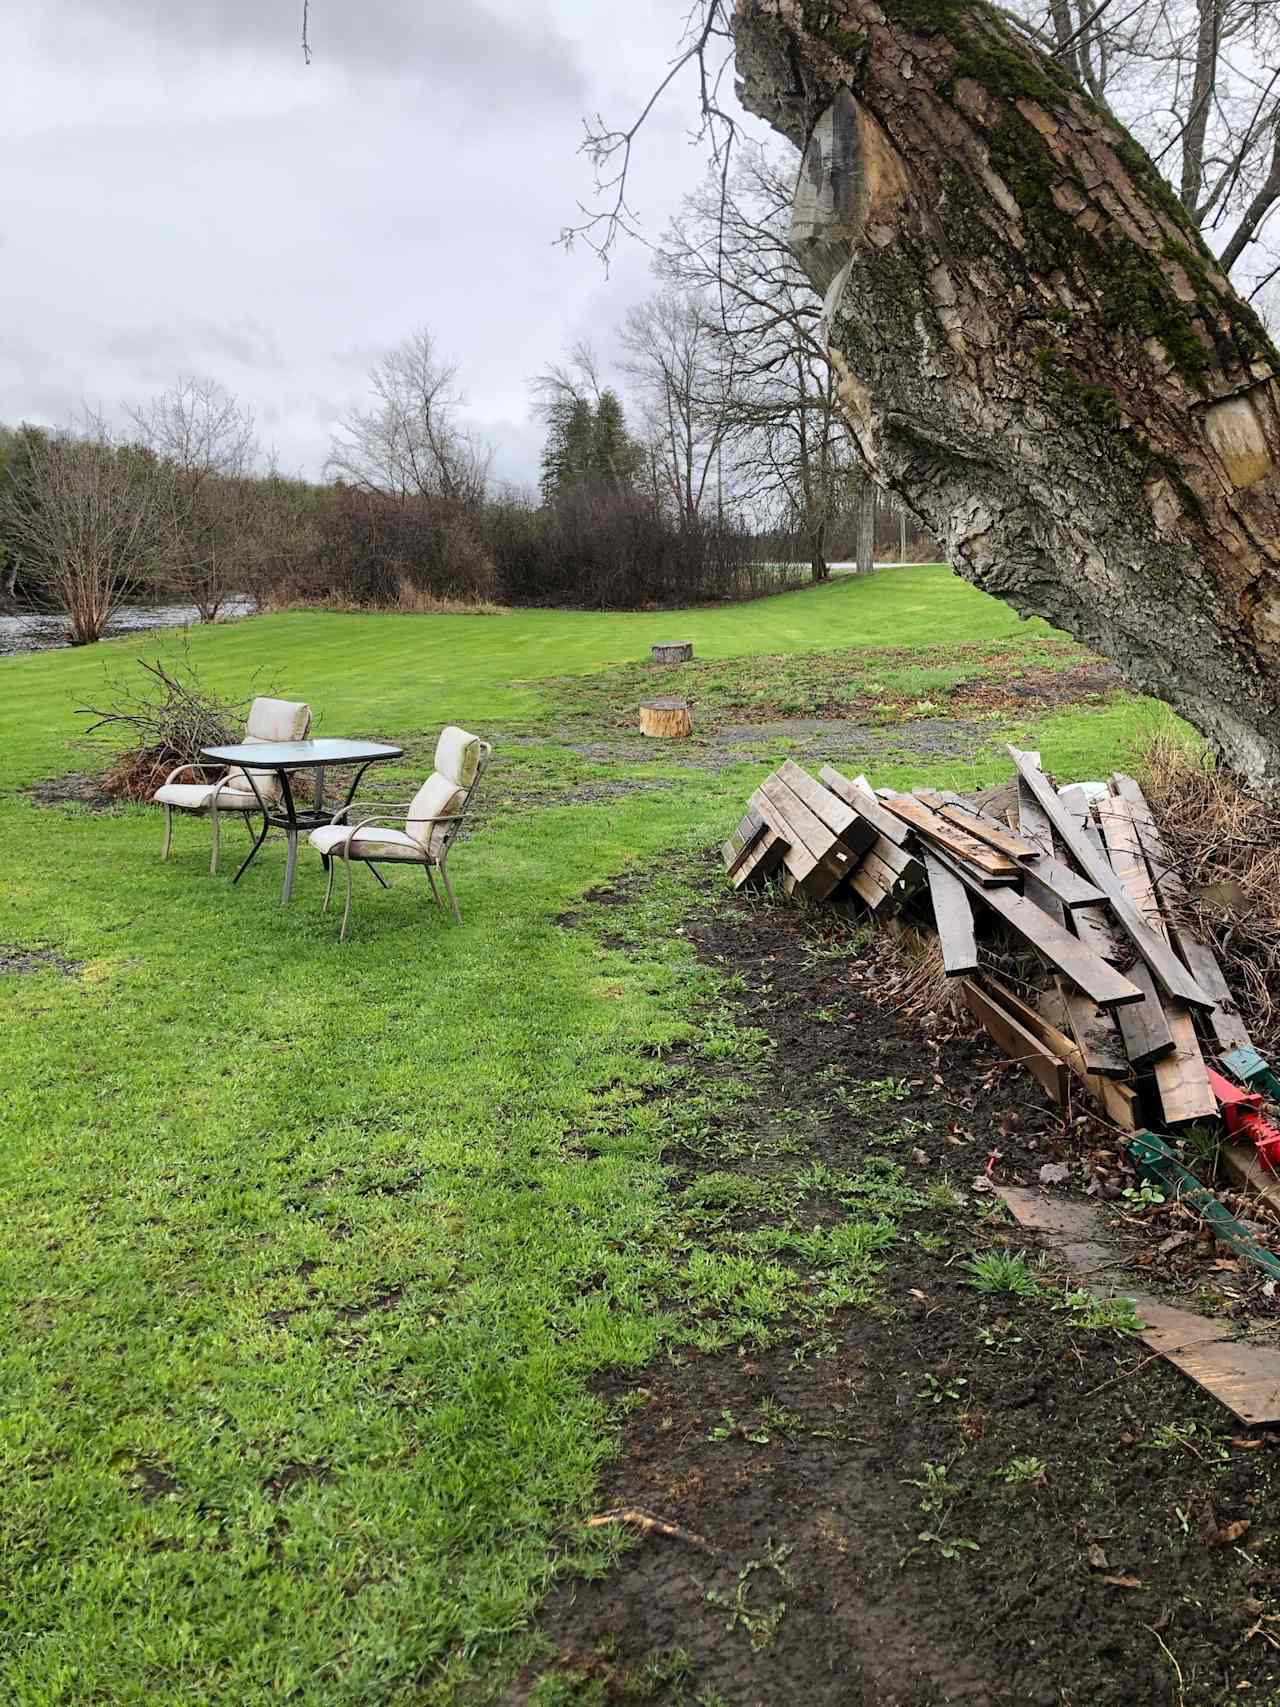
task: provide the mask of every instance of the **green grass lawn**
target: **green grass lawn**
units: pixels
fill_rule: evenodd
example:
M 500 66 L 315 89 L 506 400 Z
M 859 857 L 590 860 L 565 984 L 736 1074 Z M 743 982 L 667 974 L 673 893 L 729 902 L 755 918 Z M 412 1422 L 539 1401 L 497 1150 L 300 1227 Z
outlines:
M 786 1265 L 688 1250 L 667 1213 L 661 1145 L 735 1095 L 732 1075 L 696 1092 L 698 1063 L 753 1064 L 755 1043 L 716 1012 L 716 980 L 683 945 L 678 918 L 718 893 L 695 856 L 735 823 L 760 767 L 584 758 L 562 738 L 564 681 L 627 667 L 657 638 L 691 638 L 703 660 L 881 647 L 931 653 L 968 642 L 1051 649 L 1053 637 L 937 568 L 895 570 L 735 608 L 618 615 L 528 611 L 495 618 L 285 614 L 192 633 L 189 655 L 208 682 L 241 697 L 257 684 L 312 701 L 319 733 L 403 738 L 419 754 L 444 721 L 458 721 L 499 743 L 484 828 L 453 859 L 467 925 L 453 930 L 408 872 L 385 895 L 361 878 L 349 945 L 320 913 L 320 862 L 303 863 L 293 906 L 280 909 L 281 850 L 273 843 L 238 889 L 207 874 L 208 826 L 180 822 L 173 861 L 161 866 L 157 812 L 36 806 L 21 786 L 86 764 L 74 707 L 102 697 L 102 670 L 179 647 L 173 636 L 0 661 L 5 869 L 0 940 L 77 963 L 1 975 L 6 1092 L 0 1178 L 5 1213 L 0 1646 L 0 1699 L 17 1703 L 410 1703 L 485 1698 L 500 1686 L 551 1571 L 606 1547 L 580 1527 L 612 1428 L 590 1379 L 689 1338 L 749 1337 L 804 1301 Z M 1162 712 L 1124 697 L 1018 728 L 1074 774 L 1116 767 Z M 565 920 L 594 885 L 646 870 L 622 943 Z M 897 760 L 887 781 L 1004 775 L 997 727 L 979 765 Z M 849 1250 L 822 1307 L 856 1303 L 869 1282 Z M 553 790 L 609 778 L 636 790 L 568 805 Z M 693 1074 L 675 1081 L 664 1052 L 683 1039 Z

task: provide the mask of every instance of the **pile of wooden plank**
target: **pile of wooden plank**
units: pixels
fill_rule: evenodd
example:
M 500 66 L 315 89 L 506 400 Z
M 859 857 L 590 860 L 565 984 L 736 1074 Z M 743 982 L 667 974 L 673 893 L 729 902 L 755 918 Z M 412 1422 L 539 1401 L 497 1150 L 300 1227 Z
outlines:
M 1206 1061 L 1250 1045 L 1217 959 L 1186 925 L 1185 893 L 1139 785 L 1127 775 L 1059 788 L 1042 772 L 1038 755 L 1010 748 L 1016 771 L 1016 801 L 1003 818 L 950 792 L 919 789 L 905 795 L 823 766 L 817 778 L 788 761 L 751 796 L 747 813 L 722 852 L 735 887 L 780 874 L 786 892 L 815 900 L 851 900 L 877 920 L 905 915 L 937 933 L 943 967 L 975 1020 L 1061 1104 L 1080 1091 L 1119 1127 L 1130 1132 L 1147 1120 L 1175 1128 L 1216 1119 L 1219 1109 Z M 1016 993 L 996 970 L 1017 950 L 1041 971 Z

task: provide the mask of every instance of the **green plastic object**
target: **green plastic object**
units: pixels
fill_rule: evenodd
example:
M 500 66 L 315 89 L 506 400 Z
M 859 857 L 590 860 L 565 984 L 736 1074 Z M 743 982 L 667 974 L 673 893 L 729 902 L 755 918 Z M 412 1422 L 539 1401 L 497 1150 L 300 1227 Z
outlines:
M 1227 1070 L 1238 1080 L 1256 1090 L 1262 1091 L 1274 1100 L 1280 1100 L 1280 1080 L 1253 1046 L 1241 1046 L 1224 1053 L 1222 1061 Z
M 1280 1279 L 1280 1258 L 1262 1246 L 1207 1188 L 1184 1166 L 1171 1146 L 1155 1134 L 1143 1129 L 1133 1135 L 1128 1147 L 1129 1158 L 1135 1163 L 1139 1177 L 1160 1187 L 1167 1195 L 1189 1204 L 1209 1224 L 1216 1238 L 1230 1247 L 1237 1255 L 1263 1269 L 1273 1278 Z

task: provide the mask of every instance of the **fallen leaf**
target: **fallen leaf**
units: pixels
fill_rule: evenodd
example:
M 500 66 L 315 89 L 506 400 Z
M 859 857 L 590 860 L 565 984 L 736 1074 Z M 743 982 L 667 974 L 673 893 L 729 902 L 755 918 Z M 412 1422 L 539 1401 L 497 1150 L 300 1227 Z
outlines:
M 1173 1234 L 1162 1241 L 1157 1248 L 1158 1254 L 1167 1255 L 1185 1245 L 1196 1241 L 1197 1233 L 1190 1231 L 1181 1231 Z
M 1255 1450 L 1260 1448 L 1265 1444 L 1262 1438 L 1246 1437 L 1230 1437 L 1230 1444 L 1242 1450 Z
M 922 1302 L 927 1302 L 927 1294 L 922 1290 L 912 1287 L 909 1291 L 909 1295 Z
M 972 1180 L 970 1189 L 976 1193 L 991 1193 L 995 1190 L 991 1180 L 984 1175 L 979 1175 Z
M 1062 1163 L 1049 1163 L 1042 1166 L 1039 1171 L 1039 1180 L 1042 1185 L 1051 1185 L 1064 1183 L 1068 1180 L 1070 1172 L 1069 1165 Z
M 1105 1550 L 1097 1543 L 1088 1546 L 1087 1555 L 1091 1568 L 1102 1571 L 1108 1568 L 1109 1562 Z
M 1228 1523 L 1208 1538 L 1206 1544 L 1213 1547 L 1226 1546 L 1235 1542 L 1248 1532 L 1251 1527 L 1251 1520 L 1241 1519 Z
M 1231 1259 L 1224 1259 L 1220 1258 L 1213 1261 L 1209 1266 L 1216 1271 L 1226 1271 L 1237 1272 L 1241 1269 L 1239 1262 Z
M 1143 1585 L 1142 1580 L 1132 1576 L 1108 1575 L 1100 1579 L 1103 1583 L 1120 1588 L 1130 1590 L 1141 1589 Z

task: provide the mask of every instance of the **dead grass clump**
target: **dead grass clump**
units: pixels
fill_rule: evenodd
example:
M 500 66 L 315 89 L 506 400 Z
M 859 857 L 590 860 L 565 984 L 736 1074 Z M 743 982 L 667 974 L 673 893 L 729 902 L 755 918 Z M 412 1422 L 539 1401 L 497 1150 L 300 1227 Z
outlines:
M 1280 807 L 1250 795 L 1204 751 L 1162 733 L 1147 748 L 1139 773 L 1143 789 L 1161 828 L 1169 855 L 1188 888 L 1188 922 L 1216 951 L 1243 1018 L 1257 1048 L 1270 1059 L 1280 1052 Z
M 508 608 L 484 599 L 471 600 L 440 596 L 405 579 L 399 583 L 395 608 L 405 613 L 422 614 L 503 615 L 509 614 Z
M 107 677 L 107 685 L 113 697 L 105 705 L 77 707 L 77 715 L 93 718 L 86 733 L 90 741 L 105 729 L 130 741 L 122 750 L 112 740 L 113 758 L 101 781 L 104 790 L 115 798 L 145 802 L 176 766 L 201 763 L 201 748 L 238 740 L 248 706 L 221 698 L 199 683 L 189 662 L 173 666 L 137 660 L 149 680 L 144 686 Z

